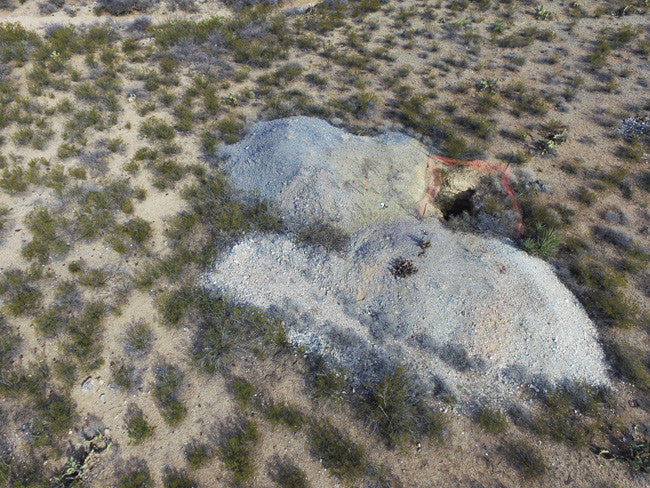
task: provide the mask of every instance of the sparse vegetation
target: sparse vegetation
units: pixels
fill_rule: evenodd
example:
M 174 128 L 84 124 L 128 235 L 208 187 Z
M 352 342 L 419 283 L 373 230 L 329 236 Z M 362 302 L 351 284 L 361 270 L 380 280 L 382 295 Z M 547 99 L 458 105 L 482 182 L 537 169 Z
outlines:
M 154 428 L 149 423 L 140 411 L 139 411 L 133 415 L 127 422 L 128 437 L 131 438 L 134 444 L 140 444 L 153 434 Z
M 506 417 L 501 410 L 488 407 L 483 407 L 476 412 L 476 420 L 481 427 L 487 432 L 493 434 L 497 434 L 503 432 L 508 425 Z
M 231 471 L 234 484 L 240 485 L 246 482 L 254 475 L 255 471 L 252 456 L 252 451 L 259 438 L 259 434 L 257 424 L 252 421 L 245 421 L 237 424 L 233 432 L 226 434 L 220 449 L 220 456 L 227 469 Z
M 366 462 L 366 457 L 364 449 L 355 443 L 333 425 L 329 419 L 323 419 L 313 423 L 308 434 L 310 448 L 314 457 L 322 460 L 324 466 L 339 478 L 349 481 L 353 481 L 364 474 Z
M 74 411 L 80 381 L 100 372 L 113 394 L 125 399 L 148 389 L 166 425 L 183 430 L 199 370 L 210 387 L 223 379 L 238 408 L 261 422 L 241 420 L 216 443 L 209 433 L 185 446 L 186 468 L 211 470 L 213 456 L 219 456 L 238 484 L 248 484 L 262 465 L 277 487 L 308 487 L 312 471 L 295 460 L 255 451 L 258 443 L 267 441 L 262 425 L 306 437 L 314 458 L 344 483 L 389 486 L 408 484 L 390 457 L 385 467 L 375 466 L 376 452 L 354 443 L 346 433 L 350 413 L 390 448 L 442 437 L 446 427 L 439 407 L 400 367 L 365 385 L 354 384 L 351 372 L 324 367 L 308 348 L 296 349 L 298 364 L 288 360 L 289 337 L 280 318 L 198 286 L 198 277 L 247 233 L 289 232 L 296 243 L 346 255 L 354 241 L 334 222 L 315 222 L 298 229 L 285 225 L 271 204 L 232 188 L 220 170 L 221 145 L 239 142 L 258 120 L 297 115 L 316 116 L 363 136 L 391 130 L 410 134 L 441 156 L 508 163 L 524 212 L 524 233 L 516 242 L 524 251 L 550 261 L 593 318 L 618 387 L 625 380 L 626 398 L 643 399 L 649 389 L 647 231 L 643 221 L 649 187 L 646 83 L 641 72 L 650 50 L 644 29 L 647 0 L 552 3 L 457 0 L 425 4 L 372 1 L 324 2 L 299 13 L 279 13 L 276 1 L 228 0 L 232 15 L 212 16 L 211 3 L 188 0 L 95 0 L 86 6 L 62 0 L 0 0 L 0 205 L 0 238 L 4 251 L 0 266 L 0 487 L 78 486 L 60 480 L 61 470 L 91 468 L 74 457 L 90 448 L 77 434 L 96 421 Z M 497 480 L 509 464 L 528 480 L 548 475 L 548 485 L 558 484 L 560 473 L 571 472 L 588 446 L 609 441 L 596 455 L 613 460 L 607 469 L 647 472 L 648 442 L 631 431 L 618 435 L 620 401 L 589 385 L 561 384 L 538 391 L 538 407 L 526 422 L 511 421 L 495 406 L 477 409 L 473 428 L 493 434 L 507 463 L 490 465 Z M 132 460 L 118 467 L 111 485 L 123 488 L 154 487 L 154 478 L 169 488 L 197 486 L 183 469 Z M 487 178 L 481 179 L 479 212 L 463 212 L 459 230 L 504 233 L 479 218 L 508 219 L 512 206 Z M 121 410 L 129 442 L 119 442 L 125 460 L 168 428 L 155 425 L 157 412 L 128 416 Z M 273 377 L 305 361 L 312 367 L 295 398 L 275 394 Z M 382 265 L 395 286 L 410 286 L 422 261 L 411 255 Z M 475 358 L 453 343 L 437 353 L 441 361 L 458 372 L 475 371 Z M 550 471 L 531 440 L 566 444 L 568 452 Z M 169 347 L 180 347 L 189 340 L 190 364 L 168 363 Z M 189 438 L 172 436 L 162 448 L 179 451 Z M 278 369 L 271 375 L 256 375 L 271 358 Z M 172 20 L 165 10 L 196 14 Z M 68 442 L 76 455 L 64 465 Z M 86 22 L 88 8 L 99 22 Z M 322 419 L 310 419 L 315 404 Z
M 546 473 L 547 469 L 546 465 L 541 455 L 537 449 L 528 446 L 522 443 L 510 443 L 506 449 L 506 456 L 508 460 L 521 474 L 523 478 L 528 480 L 538 478 L 542 476 Z

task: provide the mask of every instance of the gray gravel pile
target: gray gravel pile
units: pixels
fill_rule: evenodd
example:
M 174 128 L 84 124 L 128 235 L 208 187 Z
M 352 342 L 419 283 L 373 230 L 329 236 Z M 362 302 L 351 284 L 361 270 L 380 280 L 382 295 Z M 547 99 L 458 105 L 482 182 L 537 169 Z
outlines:
M 413 183 L 411 175 L 393 174 L 396 184 L 390 201 L 402 210 L 389 214 L 358 209 L 357 191 L 336 178 L 358 172 L 358 168 L 327 172 L 329 157 L 357 166 L 367 156 L 373 160 L 375 175 L 390 175 L 390 169 L 406 167 L 400 157 L 417 159 L 416 142 L 394 134 L 375 139 L 350 137 L 324 123 L 306 117 L 259 124 L 245 141 L 227 149 L 232 158 L 225 164 L 240 188 L 256 188 L 266 197 L 274 199 L 287 217 L 308 223 L 317 207 L 319 218 L 345 222 L 353 231 L 347 249 L 338 253 L 294 243 L 287 235 L 252 235 L 235 245 L 205 278 L 209 285 L 243 302 L 284 314 L 292 343 L 352 371 L 359 384 L 376 380 L 391 364 L 404 363 L 414 370 L 432 390 L 448 390 L 460 399 L 491 398 L 512 398 L 533 381 L 585 380 L 593 384 L 608 384 L 606 369 L 594 326 L 574 296 L 561 284 L 547 263 L 528 255 L 504 241 L 449 231 L 435 217 L 421 220 L 411 217 L 424 193 L 424 183 Z M 392 268 L 396 259 L 411 260 L 418 272 L 396 279 Z M 312 171 L 320 172 L 313 187 L 295 184 L 306 179 Z M 402 190 L 420 186 L 421 195 Z M 334 196 L 324 200 L 330 183 Z M 296 205 L 300 187 L 306 192 Z
M 404 215 L 416 215 L 419 201 L 423 198 L 426 188 L 427 150 L 413 139 L 399 133 L 388 133 L 376 138 L 354 136 L 319 119 L 304 117 L 292 117 L 284 119 L 258 123 L 242 141 L 223 150 L 222 169 L 229 173 L 234 186 L 240 190 L 259 192 L 260 196 L 276 202 L 290 225 L 294 227 L 303 226 L 306 222 L 327 221 L 350 230 L 356 230 L 370 223 L 390 221 Z

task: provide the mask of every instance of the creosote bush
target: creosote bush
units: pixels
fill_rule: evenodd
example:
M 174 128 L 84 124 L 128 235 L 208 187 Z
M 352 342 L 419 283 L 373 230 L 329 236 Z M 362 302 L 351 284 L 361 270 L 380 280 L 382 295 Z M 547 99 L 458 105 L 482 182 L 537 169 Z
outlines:
M 194 441 L 187 446 L 185 450 L 185 456 L 191 469 L 198 469 L 205 465 L 213 458 L 215 454 L 211 446 L 207 444 L 204 444 Z
M 547 471 L 547 467 L 541 454 L 538 449 L 529 446 L 523 443 L 517 442 L 508 444 L 506 448 L 506 456 L 509 463 L 520 472 L 523 478 L 527 480 L 538 478 L 544 475 Z
M 127 422 L 127 432 L 129 437 L 135 445 L 141 444 L 145 440 L 154 432 L 154 427 L 151 426 L 144 416 L 141 411 L 138 410 L 137 412 L 133 413 Z
M 308 438 L 313 457 L 323 460 L 323 465 L 335 475 L 340 478 L 351 482 L 362 476 L 366 470 L 366 455 L 364 449 L 355 443 L 347 436 L 333 425 L 329 419 L 322 419 L 313 423 L 308 434 Z
M 161 363 L 156 367 L 155 374 L 155 382 L 152 393 L 155 401 L 160 410 L 162 416 L 166 423 L 173 425 L 180 423 L 185 417 L 187 413 L 187 409 L 178 398 L 183 382 L 183 374 L 178 368 L 166 363 Z
M 308 481 L 305 472 L 288 459 L 280 459 L 278 458 L 273 460 L 269 467 L 269 473 L 271 478 L 279 488 L 307 488 L 311 486 Z
M 196 485 L 192 478 L 191 478 L 183 471 L 175 469 L 168 469 L 165 474 L 163 480 L 163 484 L 164 488 L 194 488 Z
M 131 460 L 128 467 L 126 469 L 119 477 L 118 488 L 154 488 L 155 485 L 148 466 L 145 461 L 139 460 Z
M 267 408 L 264 413 L 265 417 L 270 421 L 272 425 L 283 424 L 295 431 L 299 430 L 305 422 L 305 417 L 300 411 L 300 410 L 293 406 L 284 402 L 276 402 Z
M 503 432 L 508 425 L 506 417 L 501 410 L 487 407 L 483 407 L 476 412 L 475 418 L 479 425 L 488 433 L 495 434 Z
M 219 452 L 220 457 L 228 470 L 232 472 L 233 481 L 236 485 L 240 485 L 248 481 L 254 475 L 255 471 L 252 455 L 252 451 L 259 439 L 258 425 L 253 421 L 239 421 L 232 432 L 225 434 Z
M 367 420 L 389 447 L 398 446 L 409 440 L 414 440 L 421 436 L 433 437 L 441 441 L 444 426 L 442 415 L 431 407 L 427 405 L 424 393 L 409 376 L 403 367 L 399 366 L 392 371 L 386 374 L 375 384 L 363 400 L 360 410 L 366 415 Z

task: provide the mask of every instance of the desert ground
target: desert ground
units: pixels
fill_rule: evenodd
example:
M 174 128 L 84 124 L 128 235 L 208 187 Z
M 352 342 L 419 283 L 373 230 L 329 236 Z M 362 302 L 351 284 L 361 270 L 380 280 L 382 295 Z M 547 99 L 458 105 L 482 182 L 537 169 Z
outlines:
M 497 0 L 276 2 L 191 0 L 0 0 L 0 487 L 336 487 L 646 487 L 650 468 L 650 259 L 649 74 L 650 33 L 648 0 Z M 231 184 L 225 148 L 244 140 L 257 123 L 299 116 L 315 117 L 356 136 L 404 133 L 423 147 L 422 158 L 435 155 L 466 161 L 479 159 L 507 167 L 523 216 L 523 233 L 514 232 L 513 200 L 504 192 L 499 176 L 460 166 L 439 167 L 441 189 L 425 217 L 466 239 L 493 239 L 532 256 L 575 296 L 584 327 L 593 332 L 606 381 L 524 382 L 516 398 L 486 395 L 471 386 L 456 392 L 422 383 L 407 361 L 360 384 L 353 370 L 340 367 L 294 340 L 285 310 L 255 304 L 206 286 L 206 277 L 236 257 L 237 244 L 273 241 L 308 256 L 339 252 L 358 240 L 357 230 L 320 222 L 300 224 L 286 218 L 276 200 Z M 381 268 L 389 280 L 421 280 L 409 260 L 396 255 L 396 263 Z M 251 260 L 252 284 L 267 282 L 263 261 Z M 464 369 L 462 353 L 446 361 L 451 373 Z

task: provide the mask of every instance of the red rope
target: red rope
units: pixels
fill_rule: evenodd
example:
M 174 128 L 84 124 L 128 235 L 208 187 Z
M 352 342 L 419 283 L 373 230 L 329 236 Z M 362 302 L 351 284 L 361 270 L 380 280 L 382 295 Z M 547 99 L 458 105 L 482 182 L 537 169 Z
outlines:
M 518 220 L 516 228 L 515 236 L 520 237 L 523 232 L 523 214 L 522 209 L 517 199 L 510 179 L 511 171 L 509 166 L 493 164 L 483 160 L 476 160 L 466 161 L 443 157 L 444 156 L 430 155 L 428 165 L 430 181 L 426 197 L 421 210 L 421 214 L 423 217 L 428 203 L 433 203 L 442 185 L 442 180 L 439 167 L 438 169 L 433 161 L 436 160 L 447 166 L 461 165 L 471 167 L 476 170 L 487 173 L 501 173 L 501 184 L 507 194 L 510 198 L 513 207 L 518 215 Z

